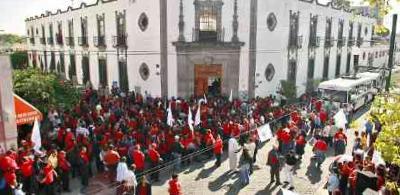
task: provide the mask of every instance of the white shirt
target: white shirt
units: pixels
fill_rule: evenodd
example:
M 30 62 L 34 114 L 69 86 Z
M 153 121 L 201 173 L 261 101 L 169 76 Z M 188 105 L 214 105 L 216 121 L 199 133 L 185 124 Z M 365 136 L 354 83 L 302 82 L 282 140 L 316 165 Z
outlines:
M 329 192 L 333 192 L 335 190 L 339 187 L 339 180 L 336 174 L 331 174 L 328 179 L 328 182 L 327 189 Z

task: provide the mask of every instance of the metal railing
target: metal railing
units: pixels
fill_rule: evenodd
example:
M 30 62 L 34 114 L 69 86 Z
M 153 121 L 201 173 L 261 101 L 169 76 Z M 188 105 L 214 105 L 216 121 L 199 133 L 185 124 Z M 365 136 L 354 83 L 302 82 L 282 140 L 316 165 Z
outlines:
M 93 42 L 96 47 L 106 47 L 106 43 L 105 36 L 96 36 L 94 37 L 93 38 Z
M 354 46 L 355 42 L 355 38 L 354 37 L 350 37 L 348 40 L 348 45 L 349 47 Z
M 125 47 L 126 49 L 127 45 L 127 35 L 125 34 L 123 35 L 113 36 L 113 46 L 116 47 Z
M 57 33 L 56 38 L 57 45 L 63 45 L 64 43 L 63 36 L 59 34 L 58 35 Z
M 86 36 L 81 36 L 83 37 L 78 37 L 78 42 L 79 46 L 86 47 L 88 47 L 89 43 L 88 45 L 88 37 Z
M 46 45 L 46 38 L 42 37 L 40 38 L 40 42 L 42 45 Z
M 213 31 L 202 31 L 199 29 L 193 28 L 192 31 L 192 42 L 224 42 L 225 33 L 225 29 L 223 28 L 219 30 Z
M 54 45 L 54 38 L 52 37 L 48 37 L 47 40 L 47 44 L 52 45 Z
M 74 46 L 75 44 L 75 42 L 74 37 L 65 37 L 66 41 L 66 45 L 69 46 Z
M 30 42 L 33 46 L 35 43 L 35 39 L 36 38 L 32 37 L 30 38 L 29 39 Z
M 316 37 L 311 37 L 309 44 L 311 48 L 312 47 L 318 48 L 320 45 L 320 37 L 318 36 L 314 36 Z

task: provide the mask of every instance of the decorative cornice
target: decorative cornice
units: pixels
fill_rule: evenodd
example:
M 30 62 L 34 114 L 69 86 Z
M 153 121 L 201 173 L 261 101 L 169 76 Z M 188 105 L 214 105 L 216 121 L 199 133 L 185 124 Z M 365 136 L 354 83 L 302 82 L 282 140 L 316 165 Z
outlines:
M 114 2 L 118 1 L 119 0 L 97 0 L 95 3 L 91 4 L 81 3 L 81 5 L 79 7 L 75 8 L 68 6 L 66 10 L 62 11 L 63 10 L 59 9 L 55 12 L 53 13 L 50 11 L 45 11 L 47 12 L 40 15 L 41 16 L 37 16 L 26 18 L 25 22 L 26 21 L 31 21 L 39 19 L 44 18 L 51 16 L 55 16 L 61 14 L 63 14 L 69 12 L 76 11 L 82 9 L 96 6 L 100 3 L 102 4 Z

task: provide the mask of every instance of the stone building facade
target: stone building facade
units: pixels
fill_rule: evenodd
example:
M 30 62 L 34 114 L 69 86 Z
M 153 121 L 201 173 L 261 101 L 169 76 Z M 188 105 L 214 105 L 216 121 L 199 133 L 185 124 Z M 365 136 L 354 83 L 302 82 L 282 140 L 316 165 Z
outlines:
M 336 3 L 321 4 L 316 0 L 140 0 L 99 0 L 93 4 L 84 4 L 76 8 L 69 7 L 65 10 L 59 10 L 26 19 L 27 35 L 29 39 L 29 52 L 30 64 L 41 68 L 46 71 L 54 71 L 81 84 L 90 81 L 94 88 L 109 86 L 116 82 L 123 90 L 132 90 L 154 96 L 183 97 L 208 93 L 217 93 L 228 94 L 233 91 L 234 96 L 246 97 L 265 96 L 276 93 L 280 86 L 280 80 L 287 80 L 295 83 L 299 95 L 309 89 L 313 80 L 334 78 L 353 71 L 354 56 L 352 51 L 369 45 L 376 20 L 368 15 L 355 15 L 348 6 Z

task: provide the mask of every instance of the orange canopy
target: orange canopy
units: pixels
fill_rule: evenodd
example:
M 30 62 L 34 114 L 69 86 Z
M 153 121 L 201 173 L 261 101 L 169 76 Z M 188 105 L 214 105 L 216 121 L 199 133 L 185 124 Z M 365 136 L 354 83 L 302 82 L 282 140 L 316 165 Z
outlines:
M 42 113 L 36 108 L 20 97 L 18 95 L 14 94 L 14 99 L 16 118 L 16 123 L 17 125 L 30 124 L 34 122 L 36 118 L 39 121 L 41 121 L 43 117 Z

